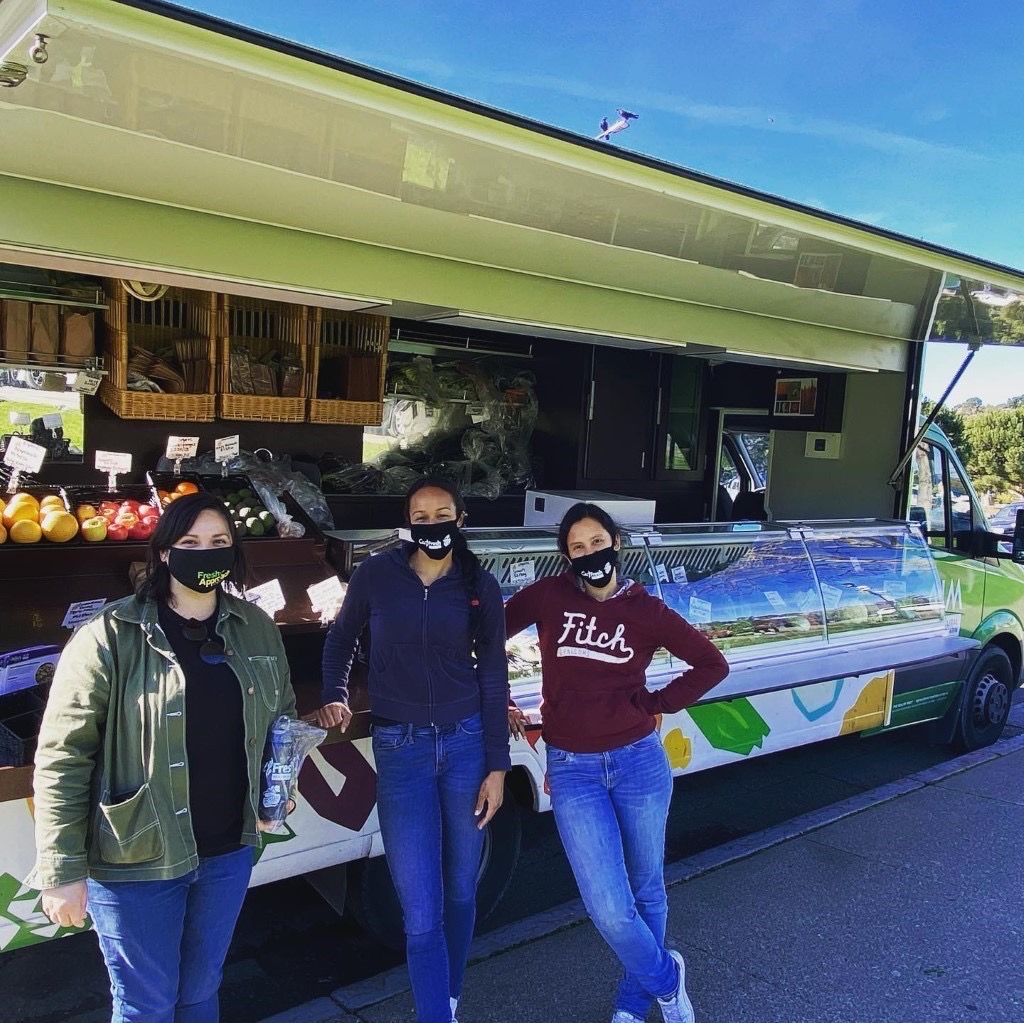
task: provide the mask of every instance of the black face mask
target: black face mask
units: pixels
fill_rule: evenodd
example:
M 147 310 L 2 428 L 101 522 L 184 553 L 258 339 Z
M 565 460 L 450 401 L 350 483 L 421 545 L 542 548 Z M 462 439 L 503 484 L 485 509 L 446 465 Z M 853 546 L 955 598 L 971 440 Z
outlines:
M 455 549 L 455 541 L 459 534 L 459 529 L 455 521 L 447 521 L 431 524 L 411 525 L 410 532 L 413 543 L 429 557 L 434 560 L 440 560 L 448 556 Z
M 215 589 L 228 578 L 235 564 L 235 550 L 231 546 L 203 550 L 171 547 L 168 551 L 167 565 L 170 573 L 181 585 L 194 592 L 207 593 Z
M 618 552 L 612 546 L 571 559 L 570 564 L 571 569 L 580 579 L 598 589 L 605 587 L 610 583 L 618 562 Z

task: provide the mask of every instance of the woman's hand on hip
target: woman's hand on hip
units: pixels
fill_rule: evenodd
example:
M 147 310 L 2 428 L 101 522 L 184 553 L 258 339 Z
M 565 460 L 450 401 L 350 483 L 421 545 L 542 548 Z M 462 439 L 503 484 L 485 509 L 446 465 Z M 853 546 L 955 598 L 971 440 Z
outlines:
M 87 909 L 87 888 L 85 880 L 80 880 L 68 884 L 42 890 L 41 905 L 43 913 L 54 923 L 62 927 L 81 927 L 85 924 Z
M 323 705 L 316 714 L 317 724 L 323 728 L 329 728 L 340 725 L 341 731 L 345 731 L 352 719 L 352 713 L 346 703 L 340 702 L 334 702 Z
M 479 818 L 478 829 L 483 829 L 495 815 L 502 804 L 504 795 L 504 781 L 505 771 L 491 771 L 485 778 L 479 790 L 475 814 Z

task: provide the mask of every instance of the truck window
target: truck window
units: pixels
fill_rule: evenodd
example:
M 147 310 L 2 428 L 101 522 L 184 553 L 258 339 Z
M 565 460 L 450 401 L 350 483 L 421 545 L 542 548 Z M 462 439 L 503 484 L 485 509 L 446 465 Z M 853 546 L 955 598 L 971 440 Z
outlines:
M 944 462 L 941 450 L 928 443 L 922 443 L 917 449 L 912 460 L 911 485 L 911 497 L 909 509 L 909 519 L 921 525 L 929 546 L 948 548 L 948 525 L 945 494 Z
M 955 466 L 947 460 L 948 478 L 948 486 L 950 497 L 952 526 L 955 543 L 957 547 L 970 547 L 970 535 L 973 530 L 973 523 L 971 491 Z

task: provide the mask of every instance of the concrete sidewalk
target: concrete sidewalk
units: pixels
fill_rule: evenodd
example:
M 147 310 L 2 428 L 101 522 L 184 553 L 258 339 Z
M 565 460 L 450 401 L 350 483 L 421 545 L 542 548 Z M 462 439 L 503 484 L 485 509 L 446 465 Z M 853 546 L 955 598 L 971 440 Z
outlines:
M 689 990 L 699 1023 L 914 1023 L 1018 1023 L 1024 1019 L 1024 735 L 768 831 L 669 867 L 669 942 L 686 957 Z M 606 1023 L 611 1018 L 618 966 L 600 938 L 574 902 L 495 933 L 476 943 L 459 1014 L 463 1023 Z M 411 996 L 401 969 L 274 1017 L 272 1023 L 413 1023 Z

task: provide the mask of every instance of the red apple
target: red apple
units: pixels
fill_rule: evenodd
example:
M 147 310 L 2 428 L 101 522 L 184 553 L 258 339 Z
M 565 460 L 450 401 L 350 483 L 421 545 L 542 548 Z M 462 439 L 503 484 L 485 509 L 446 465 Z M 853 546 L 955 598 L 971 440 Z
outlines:
M 83 521 L 80 527 L 80 534 L 83 539 L 88 542 L 98 542 L 102 541 L 107 537 L 108 529 L 108 523 L 106 518 L 102 516 L 94 516 Z
M 128 513 L 137 514 L 139 507 L 139 502 L 128 499 L 121 503 L 118 510 L 122 513 Z
M 114 541 L 125 541 L 128 537 L 128 527 L 116 522 L 112 522 L 107 529 L 107 539 Z
M 153 527 L 148 520 L 139 520 L 128 529 L 128 538 L 137 541 L 141 541 L 149 539 L 153 531 Z
M 129 528 L 139 522 L 139 519 L 137 515 L 131 512 L 125 511 L 121 511 L 116 516 L 114 521 Z

